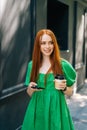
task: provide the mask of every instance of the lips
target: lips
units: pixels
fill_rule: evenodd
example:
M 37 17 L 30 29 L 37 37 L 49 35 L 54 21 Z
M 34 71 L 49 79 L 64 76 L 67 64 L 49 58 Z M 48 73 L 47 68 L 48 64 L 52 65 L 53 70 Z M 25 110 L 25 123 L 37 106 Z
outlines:
M 44 50 L 44 52 L 48 53 L 52 51 L 50 50 Z

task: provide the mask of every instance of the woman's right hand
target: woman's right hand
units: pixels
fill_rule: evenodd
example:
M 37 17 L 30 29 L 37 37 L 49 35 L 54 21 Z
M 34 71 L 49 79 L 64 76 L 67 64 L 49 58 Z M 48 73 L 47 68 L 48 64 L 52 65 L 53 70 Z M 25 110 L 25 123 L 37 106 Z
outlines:
M 41 91 L 36 88 L 32 88 L 32 87 L 38 85 L 34 82 L 30 82 L 30 83 L 27 89 L 27 94 L 31 97 L 33 93 L 33 92 L 37 91 Z

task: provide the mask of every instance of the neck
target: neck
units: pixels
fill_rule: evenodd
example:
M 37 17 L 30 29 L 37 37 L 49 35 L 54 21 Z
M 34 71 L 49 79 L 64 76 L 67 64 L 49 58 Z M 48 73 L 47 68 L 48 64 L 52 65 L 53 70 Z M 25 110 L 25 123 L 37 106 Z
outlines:
M 50 58 L 48 57 L 43 57 L 43 64 L 48 64 L 49 63 L 50 65 Z
M 44 56 L 43 57 L 43 62 L 50 62 L 50 57 L 46 56 L 48 57 Z
M 41 65 L 39 72 L 44 73 L 46 74 L 51 66 L 50 60 L 49 57 L 43 57 L 42 67 Z

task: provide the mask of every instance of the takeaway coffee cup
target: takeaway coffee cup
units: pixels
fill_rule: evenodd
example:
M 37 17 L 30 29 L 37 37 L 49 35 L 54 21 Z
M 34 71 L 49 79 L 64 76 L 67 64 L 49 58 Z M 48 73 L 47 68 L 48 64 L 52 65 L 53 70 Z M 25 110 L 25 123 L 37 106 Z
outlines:
M 65 79 L 64 76 L 65 75 L 59 75 L 58 73 L 55 77 L 55 88 L 59 90 L 60 90 L 59 85 L 60 82 L 63 82 L 61 81 Z

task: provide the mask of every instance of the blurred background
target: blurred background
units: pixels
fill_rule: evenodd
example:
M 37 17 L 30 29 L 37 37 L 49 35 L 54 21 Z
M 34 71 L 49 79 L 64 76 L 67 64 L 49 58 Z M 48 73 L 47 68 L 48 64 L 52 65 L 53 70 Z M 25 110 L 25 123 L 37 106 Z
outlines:
M 26 92 L 26 88 L 24 85 L 25 78 L 27 67 L 28 62 L 31 60 L 34 41 L 35 35 L 39 29 L 47 28 L 52 30 L 55 34 L 56 35 L 61 52 L 61 56 L 66 59 L 72 64 L 75 69 L 77 73 L 76 91 L 82 87 L 85 82 L 87 78 L 87 0 L 0 0 L 0 130 L 16 130 L 20 129 L 22 124 L 27 105 L 30 99 L 27 95 Z

